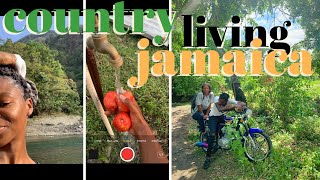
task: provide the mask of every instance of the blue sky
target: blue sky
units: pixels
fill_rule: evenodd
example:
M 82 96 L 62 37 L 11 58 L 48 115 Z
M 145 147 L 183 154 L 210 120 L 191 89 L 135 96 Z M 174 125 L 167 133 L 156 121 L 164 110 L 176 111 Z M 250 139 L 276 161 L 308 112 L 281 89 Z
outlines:
M 13 35 L 6 32 L 5 33 L 4 27 L 1 27 L 0 29 L 0 38 L 6 41 L 7 39 L 11 39 L 14 43 L 15 42 L 27 35 L 31 34 L 27 29 L 27 28 L 22 32 L 18 34 Z M 20 21 L 20 22 L 15 19 L 15 28 L 18 29 L 22 29 L 26 24 L 26 20 Z M 0 16 L 0 26 L 2 26 L 3 22 L 3 16 Z M 80 24 L 83 25 L 83 17 L 80 17 Z M 68 23 L 68 17 L 66 17 L 66 26 Z M 51 29 L 52 30 L 54 30 L 54 24 L 52 24 Z M 38 23 L 38 27 L 40 28 L 41 23 Z M 41 17 L 38 17 L 38 21 L 40 18 Z M 40 22 L 39 20 L 38 22 Z M 54 22 L 53 20 L 52 22 Z
M 267 39 L 266 37 L 267 42 L 266 43 L 268 47 L 273 39 L 270 36 L 270 30 L 275 26 L 283 26 L 284 22 L 289 20 L 291 22 L 291 26 L 287 28 L 288 33 L 288 37 L 284 40 L 280 41 L 282 42 L 286 42 L 291 46 L 305 39 L 305 33 L 304 31 L 297 22 L 293 22 L 287 14 L 289 14 L 287 11 L 286 14 L 285 14 L 277 10 L 274 15 L 269 13 L 265 13 L 261 15 L 253 13 L 247 16 L 246 18 L 250 18 L 254 19 L 256 23 L 260 26 L 262 26 L 266 29 L 266 33 Z M 244 26 L 253 26 L 251 25 L 250 25 L 244 21 L 242 22 L 241 23 L 242 39 L 244 42 Z M 230 27 L 227 31 L 226 38 L 229 39 L 231 38 L 231 29 Z M 232 26 L 232 25 L 231 21 L 228 25 L 228 26 Z
M 290 20 L 292 24 L 291 27 L 287 28 L 288 32 L 288 36 L 285 40 L 281 41 L 287 43 L 291 46 L 301 41 L 305 38 L 305 33 L 303 29 L 301 29 L 301 28 L 297 22 L 293 22 L 287 15 L 279 11 L 276 11 L 275 14 L 275 20 L 273 16 L 273 15 L 268 13 L 264 13 L 263 15 L 256 14 L 254 13 L 247 16 L 255 20 L 259 26 L 261 26 L 265 27 L 267 34 L 267 45 L 269 45 L 272 40 L 269 34 L 271 28 L 275 26 L 282 26 L 284 21 L 289 20 Z M 13 40 L 15 42 L 25 36 L 30 34 L 30 32 L 26 29 L 22 32 L 18 34 L 14 35 L 9 34 L 5 32 L 3 27 L 2 27 L 0 29 L 0 38 L 4 40 L 8 39 L 9 38 Z M 17 29 L 21 29 L 26 24 L 26 20 L 19 22 L 15 19 L 15 26 Z M 227 31 L 226 38 L 229 39 L 231 38 L 231 28 L 228 28 Z M 241 31 L 245 31 L 244 30 L 244 26 L 249 25 L 244 21 L 240 23 L 241 29 Z M 0 16 L 0 25 L 2 26 L 3 17 L 4 16 Z M 83 24 L 83 19 L 84 18 L 80 17 L 80 24 Z M 244 40 L 244 33 L 242 32 L 242 40 Z M 66 25 L 68 22 L 68 17 L 66 17 Z M 51 29 L 54 30 L 54 25 L 52 25 Z M 228 26 L 232 26 L 232 23 L 229 23 Z M 40 24 L 37 25 L 40 27 Z M 285 13 L 289 14 L 288 12 Z

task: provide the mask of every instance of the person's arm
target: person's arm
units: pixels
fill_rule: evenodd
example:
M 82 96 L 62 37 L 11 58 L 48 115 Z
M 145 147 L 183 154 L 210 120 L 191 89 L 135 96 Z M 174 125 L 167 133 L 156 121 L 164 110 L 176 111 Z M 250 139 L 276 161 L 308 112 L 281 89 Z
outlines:
M 211 102 L 206 110 L 206 112 L 204 116 L 204 119 L 207 119 L 209 115 L 211 108 Z
M 9 53 L 0 51 L 0 65 L 9 65 L 14 66 L 16 70 L 21 76 L 25 78 L 26 74 L 26 64 L 24 60 L 22 59 L 20 55 L 16 54 Z
M 211 91 L 210 95 L 209 93 L 210 103 L 206 111 L 206 113 L 204 117 L 204 119 L 208 119 L 206 118 L 208 117 L 211 110 L 212 105 L 214 102 L 214 95 Z
M 132 123 L 132 125 L 129 131 L 129 133 L 133 135 L 137 140 L 146 140 L 146 142 L 139 142 L 139 145 L 141 160 L 142 163 L 169 163 L 169 162 L 166 156 L 159 157 L 160 154 L 164 154 L 163 150 L 160 145 L 156 140 L 157 140 L 152 130 L 146 121 L 143 116 L 140 108 L 136 101 L 127 99 L 124 95 L 120 95 L 120 100 L 124 103 L 126 104 L 130 111 L 130 116 Z
M 14 54 L 0 51 L 0 65 L 14 65 L 16 61 L 16 58 Z
M 246 103 L 239 101 L 234 105 L 234 109 L 238 109 L 236 110 L 241 111 L 246 107 Z
M 198 111 L 198 112 L 203 113 L 202 106 L 203 105 L 197 105 Z
M 196 98 L 196 103 L 198 111 L 197 109 L 197 111 L 201 113 L 203 113 L 202 104 L 202 98 L 200 93 L 199 93 Z
M 242 108 L 246 106 L 246 103 L 239 101 L 237 101 L 233 99 L 229 99 L 228 102 L 227 106 L 226 104 L 226 109 L 228 110 L 232 110 L 237 108 L 240 112 L 241 111 L 244 109 Z
M 239 101 L 238 102 L 236 105 L 244 107 L 242 106 L 246 106 L 246 103 Z
M 234 107 L 228 104 L 229 105 L 224 106 L 224 107 L 220 105 L 217 103 L 213 104 L 217 107 L 218 111 L 222 112 L 231 110 L 233 107 L 234 109 Z

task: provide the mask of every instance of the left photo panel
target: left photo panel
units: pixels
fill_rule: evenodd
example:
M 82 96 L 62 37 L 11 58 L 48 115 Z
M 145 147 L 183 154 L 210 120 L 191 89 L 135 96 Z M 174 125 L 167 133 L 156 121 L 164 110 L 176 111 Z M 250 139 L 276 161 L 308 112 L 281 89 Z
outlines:
M 23 31 L 15 34 L 10 33 L 4 28 L 0 28 L 0 164 L 83 164 L 83 65 L 83 38 L 82 34 L 57 34 L 53 22 L 51 29 L 42 24 L 41 16 L 34 18 L 34 22 L 33 28 L 40 32 L 46 28 L 49 30 L 42 34 L 30 33 L 30 29 L 25 27 L 30 19 L 19 21 L 16 18 L 12 18 L 13 28 Z M 81 31 L 83 21 L 81 16 L 78 17 L 79 23 L 79 32 Z M 67 28 L 70 18 L 65 15 L 65 22 Z M 0 16 L 0 21 L 4 23 L 4 16 Z M 55 23 L 55 16 L 50 16 Z M 41 14 L 43 19 L 45 14 Z M 71 20 L 75 20 L 74 16 Z

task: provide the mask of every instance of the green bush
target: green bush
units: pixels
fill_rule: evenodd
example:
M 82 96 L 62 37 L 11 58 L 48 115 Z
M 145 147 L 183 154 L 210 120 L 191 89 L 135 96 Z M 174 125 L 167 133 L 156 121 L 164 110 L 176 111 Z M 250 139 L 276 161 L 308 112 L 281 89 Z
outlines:
M 132 76 L 137 76 L 138 65 L 137 60 L 137 42 L 143 37 L 139 36 L 125 35 L 121 36 L 111 33 L 108 37 L 109 42 L 114 46 L 123 58 L 123 64 L 120 71 L 120 79 L 123 89 L 131 91 L 140 107 L 144 117 L 152 129 L 157 139 L 162 140 L 161 145 L 165 153 L 169 153 L 169 92 L 169 78 L 165 76 L 157 77 L 150 74 L 147 83 L 140 88 L 131 89 L 131 88 L 127 86 L 127 80 Z M 123 163 L 118 154 L 116 153 L 112 153 L 108 150 L 110 147 L 112 152 L 120 152 L 121 148 L 123 148 L 123 143 L 113 143 L 107 142 L 110 138 L 102 121 L 97 109 L 92 100 L 88 98 L 86 103 L 87 111 L 86 116 L 87 150 L 92 149 L 98 149 L 100 155 L 99 160 L 106 163 Z M 115 91 L 115 70 L 109 62 L 109 55 L 95 52 L 97 66 L 100 77 L 103 95 L 109 91 Z M 150 50 L 149 54 L 151 55 L 157 51 L 165 48 L 152 46 L 151 41 L 149 46 L 146 50 Z M 120 133 L 114 130 L 117 139 L 125 137 L 123 133 Z M 111 123 L 113 117 L 107 117 Z M 150 69 L 153 64 L 150 59 Z M 129 163 L 136 163 L 136 160 L 135 160 Z M 87 95 L 89 98 L 89 94 L 87 91 Z
M 236 140 L 233 145 L 232 150 L 233 154 L 237 160 L 238 166 L 241 167 L 243 172 L 245 172 L 246 178 L 251 179 L 320 179 L 320 154 L 318 141 L 311 142 L 307 140 L 297 140 L 294 133 L 282 132 L 272 134 L 271 138 L 273 146 L 272 152 L 270 156 L 262 162 L 256 162 L 252 163 L 247 160 L 244 155 L 244 151 L 240 142 Z
M 57 58 L 59 52 L 55 50 L 50 49 L 50 47 L 43 43 L 33 41 L 28 43 L 22 43 L 20 42 L 14 43 L 10 40 L 7 40 L 4 44 L 0 46 L 0 51 L 3 51 L 18 54 L 26 61 L 27 69 L 27 78 L 34 82 L 39 92 L 39 102 L 35 109 L 35 114 L 44 113 L 53 113 L 60 112 L 76 114 L 81 114 L 82 110 L 80 104 L 80 100 L 79 95 L 77 91 L 76 83 L 72 79 L 68 79 L 63 67 Z
M 299 140 L 307 140 L 314 143 L 320 143 L 320 117 L 315 115 L 313 116 L 312 116 L 300 119 L 296 121 L 295 126 L 295 131 L 296 139 Z

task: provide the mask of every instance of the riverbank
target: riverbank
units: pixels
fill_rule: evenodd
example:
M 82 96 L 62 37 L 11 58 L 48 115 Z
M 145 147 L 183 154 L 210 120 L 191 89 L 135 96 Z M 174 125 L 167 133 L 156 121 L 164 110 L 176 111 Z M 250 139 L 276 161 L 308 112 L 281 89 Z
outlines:
M 55 115 L 44 115 L 38 116 L 28 119 L 26 136 L 48 136 L 67 135 L 82 135 L 83 133 L 83 118 L 80 116 L 74 115 L 59 114 Z

